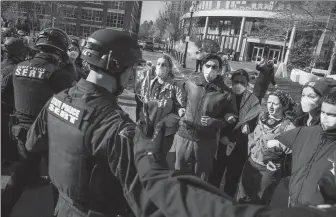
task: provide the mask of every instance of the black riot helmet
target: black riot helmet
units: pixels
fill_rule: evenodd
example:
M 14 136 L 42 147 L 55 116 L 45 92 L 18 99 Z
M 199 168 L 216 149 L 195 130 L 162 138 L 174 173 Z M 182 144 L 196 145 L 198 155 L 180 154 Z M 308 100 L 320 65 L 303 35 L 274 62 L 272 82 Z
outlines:
M 124 72 L 128 68 L 133 66 L 139 62 L 142 57 L 141 51 L 138 45 L 136 40 L 131 37 L 128 33 L 116 30 L 110 29 L 102 29 L 96 31 L 88 37 L 84 48 L 82 52 L 81 58 L 88 63 L 92 65 L 101 69 L 108 74 L 112 75 L 117 76 Z
M 2 46 L 2 50 L 10 55 L 15 57 L 20 56 L 26 55 L 27 49 L 25 45 L 23 40 L 18 38 L 11 37 L 7 39 Z
M 53 48 L 58 50 L 62 52 L 62 53 L 66 53 L 68 49 L 69 44 L 69 40 L 70 41 L 68 36 L 63 30 L 55 28 L 48 28 L 43 30 L 42 30 L 37 37 L 35 44 L 35 47 L 44 47 L 42 46 Z

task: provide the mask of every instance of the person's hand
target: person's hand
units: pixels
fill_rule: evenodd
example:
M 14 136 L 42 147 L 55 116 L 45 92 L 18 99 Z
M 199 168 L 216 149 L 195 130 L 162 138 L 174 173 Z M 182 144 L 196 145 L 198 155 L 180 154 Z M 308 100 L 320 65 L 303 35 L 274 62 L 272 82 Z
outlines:
M 279 147 L 280 146 L 280 142 L 277 140 L 268 140 L 266 146 L 267 144 L 267 148 L 268 148 L 271 149 L 269 148 Z
M 279 165 L 275 165 L 272 161 L 268 161 L 268 162 L 266 166 L 267 169 L 271 171 L 275 171 L 279 169 L 281 167 Z
M 276 84 L 275 83 L 274 88 L 278 88 L 278 85 Z
M 248 124 L 244 124 L 242 128 L 242 133 L 246 135 L 250 133 L 250 129 Z
M 186 109 L 184 108 L 180 108 L 178 111 L 178 115 L 181 117 L 183 117 L 185 113 Z
M 226 122 L 230 123 L 231 124 L 235 123 L 236 121 L 236 116 L 234 114 L 228 113 L 226 115 L 225 113 L 225 118 Z
M 137 165 L 143 158 L 147 157 L 150 163 L 157 164 L 163 166 L 165 165 L 165 158 L 162 154 L 161 150 L 161 146 L 163 143 L 163 141 L 165 133 L 165 127 L 166 129 L 164 122 L 159 122 L 155 127 L 155 128 L 154 132 L 152 136 L 146 134 L 146 129 L 147 127 L 145 122 L 143 121 L 139 121 L 135 130 L 134 143 L 134 154 L 135 164 Z
M 221 121 L 218 119 L 212 118 L 208 116 L 202 116 L 201 118 L 201 122 L 202 126 L 206 127 L 211 126 L 213 126 L 217 128 L 220 127 Z

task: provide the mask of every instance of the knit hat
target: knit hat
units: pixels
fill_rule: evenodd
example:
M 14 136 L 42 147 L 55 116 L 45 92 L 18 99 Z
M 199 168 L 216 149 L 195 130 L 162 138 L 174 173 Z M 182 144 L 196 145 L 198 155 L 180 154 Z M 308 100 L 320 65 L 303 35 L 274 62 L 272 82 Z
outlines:
M 311 81 L 306 83 L 303 87 L 301 91 L 306 87 L 310 87 L 314 89 L 314 91 L 323 97 L 327 95 L 330 91 L 333 86 L 335 86 L 335 83 L 334 79 L 330 78 L 323 78 L 316 81 Z

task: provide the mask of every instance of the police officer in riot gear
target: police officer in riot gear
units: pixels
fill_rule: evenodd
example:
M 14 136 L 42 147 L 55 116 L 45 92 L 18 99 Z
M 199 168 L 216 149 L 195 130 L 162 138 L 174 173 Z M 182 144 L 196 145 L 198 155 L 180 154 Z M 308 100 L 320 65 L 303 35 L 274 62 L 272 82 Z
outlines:
M 28 132 L 26 147 L 31 153 L 42 153 L 48 150 L 49 156 L 49 174 L 51 181 L 59 190 L 59 198 L 55 211 L 55 215 L 61 217 L 74 216 L 130 216 L 130 208 L 136 216 L 143 216 L 140 202 L 141 188 L 133 162 L 133 139 L 135 125 L 129 117 L 117 104 L 117 97 L 122 93 L 135 66 L 141 57 L 141 52 L 135 40 L 125 32 L 109 29 L 102 29 L 95 32 L 89 37 L 81 55 L 82 59 L 89 64 L 90 72 L 86 80 L 82 79 L 73 87 L 60 92 L 49 100 Z
M 33 123 L 46 102 L 55 94 L 69 87 L 73 84 L 74 80 L 70 73 L 60 66 L 60 62 L 63 62 L 69 45 L 69 39 L 66 33 L 59 29 L 53 28 L 49 28 L 40 32 L 36 41 L 35 46 L 40 52 L 32 59 L 19 63 L 14 70 L 13 79 L 13 83 L 15 107 L 15 118 L 13 118 L 12 134 L 17 141 L 17 146 L 21 159 L 19 165 L 15 167 L 14 172 L 11 176 L 2 194 L 2 212 L 3 216 L 9 215 L 11 211 L 27 185 L 45 184 L 49 181 L 40 178 L 39 173 L 39 164 L 41 160 L 41 155 L 28 153 L 25 147 L 26 137 L 28 130 Z
M 14 108 L 14 96 L 12 80 L 14 70 L 17 64 L 24 60 L 27 50 L 24 45 L 23 40 L 11 37 L 6 40 L 2 47 L 3 55 L 4 60 L 1 63 L 1 130 L 1 157 L 2 163 L 9 163 L 10 161 L 17 160 L 17 152 L 15 143 L 13 139 L 11 138 L 9 128 L 10 116 L 13 112 Z

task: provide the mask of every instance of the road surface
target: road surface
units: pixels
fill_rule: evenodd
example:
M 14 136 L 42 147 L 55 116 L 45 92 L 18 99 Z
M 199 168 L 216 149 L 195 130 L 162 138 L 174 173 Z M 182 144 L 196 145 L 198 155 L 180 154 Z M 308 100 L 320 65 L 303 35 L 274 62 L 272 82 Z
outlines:
M 51 217 L 53 212 L 53 202 L 51 189 L 50 184 L 46 186 L 41 187 L 34 189 L 27 189 L 24 193 L 15 207 L 11 216 L 12 217 Z M 135 107 L 134 94 L 131 90 L 126 90 L 119 98 L 119 102 L 121 106 L 130 116 L 135 121 Z M 286 200 L 287 194 L 285 189 L 282 184 L 280 184 L 273 201 L 271 206 L 277 207 L 281 207 L 286 206 Z M 299 97 L 298 94 L 300 87 L 282 79 L 277 79 L 279 88 L 287 90 L 291 92 L 297 96 L 296 101 Z M 151 61 L 155 64 L 156 60 L 162 54 L 157 52 L 150 52 L 144 51 L 144 59 Z M 235 69 L 241 68 L 245 68 L 250 66 L 250 64 L 232 63 L 232 64 Z M 178 67 L 184 74 L 192 74 L 193 69 L 182 69 Z M 9 177 L 2 173 L 2 188 Z M 43 164 L 42 167 L 43 175 L 47 175 L 47 170 Z M 178 76 L 178 80 L 183 78 Z

